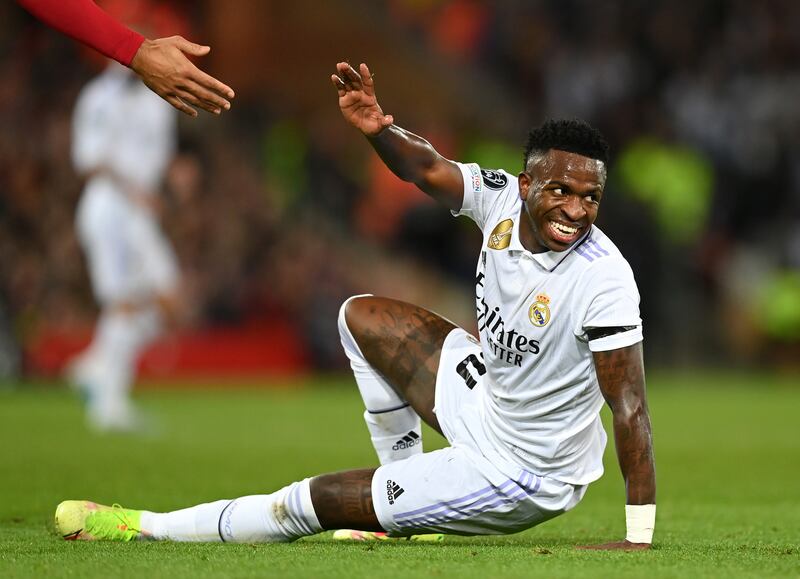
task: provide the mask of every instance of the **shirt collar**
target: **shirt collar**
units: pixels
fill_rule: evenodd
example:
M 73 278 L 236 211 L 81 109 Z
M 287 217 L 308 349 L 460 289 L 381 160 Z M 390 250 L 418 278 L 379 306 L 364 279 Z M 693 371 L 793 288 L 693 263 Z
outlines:
M 583 243 L 590 235 L 594 226 L 590 226 L 586 233 L 582 236 L 566 250 L 561 252 L 548 251 L 537 253 L 533 253 L 524 248 L 521 242 L 519 232 L 522 214 L 518 213 L 513 225 L 511 238 L 508 250 L 522 253 L 528 255 L 540 265 L 549 271 L 553 271 L 575 248 Z

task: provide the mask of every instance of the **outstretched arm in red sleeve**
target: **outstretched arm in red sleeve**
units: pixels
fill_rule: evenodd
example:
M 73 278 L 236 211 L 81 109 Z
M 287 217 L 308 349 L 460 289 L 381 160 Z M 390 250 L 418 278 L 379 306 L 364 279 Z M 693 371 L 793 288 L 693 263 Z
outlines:
M 121 24 L 104 11 L 91 0 L 17 0 L 19 4 L 36 17 L 53 28 L 97 50 L 103 54 L 134 70 L 148 87 L 179 110 L 191 116 L 197 116 L 194 106 L 216 114 L 231 107 L 229 100 L 235 96 L 231 88 L 195 67 L 186 55 L 201 56 L 209 53 L 211 47 L 194 44 L 179 36 L 175 36 L 150 41 Z

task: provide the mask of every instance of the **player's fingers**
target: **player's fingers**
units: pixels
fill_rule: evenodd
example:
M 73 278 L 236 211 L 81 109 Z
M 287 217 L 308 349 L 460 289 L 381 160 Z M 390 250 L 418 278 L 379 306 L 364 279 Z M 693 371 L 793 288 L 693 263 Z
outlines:
M 228 99 L 232 99 L 235 97 L 235 93 L 232 88 L 194 66 L 189 75 L 190 79 L 202 87 Z M 229 102 L 226 108 L 230 108 L 230 104 Z
M 346 92 L 345 85 L 341 78 L 334 74 L 335 75 L 331 75 L 331 80 L 333 84 L 337 90 L 339 97 L 345 96 Z
M 359 91 L 363 90 L 362 80 L 359 74 L 347 63 L 342 63 L 346 66 L 339 68 L 339 75 L 344 82 L 348 90 L 355 90 Z
M 364 92 L 371 96 L 375 96 L 374 86 L 374 82 L 373 77 L 369 70 L 368 66 L 364 63 L 361 63 L 359 68 L 361 80 L 364 88 Z
M 220 114 L 222 109 L 212 103 L 207 102 L 199 98 L 187 89 L 182 89 L 177 92 L 177 96 L 183 101 L 213 114 Z
M 176 46 L 183 52 L 196 56 L 203 56 L 209 53 L 211 49 L 210 46 L 193 43 L 178 35 L 173 37 Z
M 191 117 L 196 117 L 198 114 L 196 110 L 184 103 L 181 99 L 174 95 L 165 95 L 163 98 L 170 104 L 175 108 L 181 112 Z
M 338 62 L 336 65 L 336 72 L 339 77 L 343 79 L 345 78 L 345 73 L 348 67 L 349 67 L 349 63 L 348 63 L 344 61 L 342 62 Z
M 348 62 L 338 62 L 337 65 L 337 76 L 341 79 L 347 90 L 354 90 L 355 88 L 353 84 L 353 80 L 359 80 L 349 73 L 352 69 Z
M 230 110 L 230 102 L 199 84 L 191 81 L 187 81 L 184 86 L 184 89 L 198 99 L 198 100 L 215 109 L 221 109 Z M 211 110 L 204 106 L 202 106 L 207 110 Z

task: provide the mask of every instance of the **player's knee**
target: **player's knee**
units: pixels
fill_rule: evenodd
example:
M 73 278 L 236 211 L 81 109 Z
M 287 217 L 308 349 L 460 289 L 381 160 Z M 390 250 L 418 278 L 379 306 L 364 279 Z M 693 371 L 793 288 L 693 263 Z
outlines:
M 340 307 L 338 319 L 338 326 L 341 339 L 344 340 L 354 339 L 362 326 L 365 309 L 365 305 L 372 296 L 369 294 L 363 294 L 350 297 Z

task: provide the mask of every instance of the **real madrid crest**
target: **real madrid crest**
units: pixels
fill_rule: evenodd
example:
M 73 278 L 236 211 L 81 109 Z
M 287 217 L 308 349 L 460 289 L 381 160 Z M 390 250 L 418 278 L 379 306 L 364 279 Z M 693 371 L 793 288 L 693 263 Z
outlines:
M 529 319 L 535 326 L 542 327 L 546 325 L 549 322 L 551 314 L 549 305 L 550 303 L 550 299 L 545 293 L 541 293 L 536 296 L 534 303 L 529 307 Z

